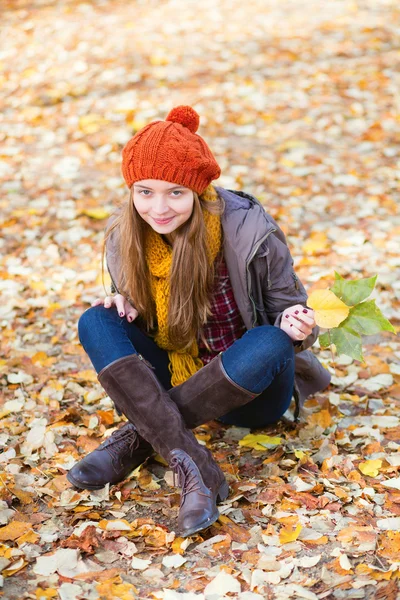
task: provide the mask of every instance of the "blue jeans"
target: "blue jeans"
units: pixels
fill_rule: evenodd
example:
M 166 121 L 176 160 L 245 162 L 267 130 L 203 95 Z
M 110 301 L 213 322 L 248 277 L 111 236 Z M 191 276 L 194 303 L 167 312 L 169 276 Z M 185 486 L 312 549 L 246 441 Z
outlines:
M 229 377 L 240 386 L 259 395 L 245 405 L 230 412 L 219 419 L 222 423 L 251 428 L 260 428 L 277 421 L 289 407 L 292 397 L 294 382 L 294 353 L 293 342 L 285 332 L 275 326 L 263 325 L 248 331 L 222 354 L 222 363 Z M 115 306 L 108 309 L 101 305 L 89 309 L 81 316 L 78 326 L 80 340 L 94 367 L 98 373 L 105 367 L 119 358 L 136 353 L 140 354 L 151 363 L 160 382 L 167 390 L 171 388 L 171 375 L 169 369 L 168 352 L 158 347 L 154 340 L 139 327 L 136 322 L 129 323 L 126 318 L 120 318 Z

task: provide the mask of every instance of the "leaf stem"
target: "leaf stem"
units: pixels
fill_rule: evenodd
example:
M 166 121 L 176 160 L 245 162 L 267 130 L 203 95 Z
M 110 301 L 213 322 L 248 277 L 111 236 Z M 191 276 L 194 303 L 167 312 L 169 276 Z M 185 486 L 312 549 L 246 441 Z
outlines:
M 8 487 L 4 481 L 2 476 L 0 473 L 0 480 L 3 487 L 7 490 L 9 494 L 15 497 L 17 497 L 13 493 Z
M 336 373 L 336 367 L 334 355 L 332 346 L 331 333 L 330 329 L 328 329 L 328 333 L 330 346 L 331 355 L 333 367 Z

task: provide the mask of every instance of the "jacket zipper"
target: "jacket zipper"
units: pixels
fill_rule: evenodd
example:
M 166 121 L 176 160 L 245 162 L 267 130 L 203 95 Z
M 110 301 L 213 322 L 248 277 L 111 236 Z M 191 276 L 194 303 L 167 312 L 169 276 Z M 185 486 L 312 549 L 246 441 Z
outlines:
M 272 228 L 263 238 L 261 238 L 255 248 L 246 264 L 246 277 L 249 297 L 251 301 L 253 308 L 253 312 L 254 320 L 252 326 L 255 327 L 257 322 L 257 315 L 255 303 L 253 298 L 251 294 L 251 280 L 249 274 L 249 266 L 259 249 L 261 245 L 269 236 L 269 235 L 277 230 L 276 228 Z

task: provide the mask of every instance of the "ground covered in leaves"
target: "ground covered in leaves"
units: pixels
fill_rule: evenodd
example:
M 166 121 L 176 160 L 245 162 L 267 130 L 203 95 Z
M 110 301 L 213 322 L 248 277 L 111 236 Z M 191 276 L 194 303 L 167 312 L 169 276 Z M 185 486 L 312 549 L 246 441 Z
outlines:
M 340 358 L 334 366 L 330 353 L 314 350 L 334 376 L 330 388 L 308 401 L 304 420 L 293 429 L 287 422 L 256 433 L 209 423 L 195 432 L 210 447 L 228 476 L 232 490 L 218 522 L 202 535 L 184 540 L 174 534 L 179 496 L 163 463 L 154 460 L 122 484 L 96 493 L 74 491 L 66 480 L 66 472 L 120 423 L 77 339 L 77 318 L 102 291 L 99 260 L 105 219 L 126 194 L 119 168 L 121 148 L 134 131 L 151 120 L 164 117 L 176 104 L 194 104 L 202 119 L 200 132 L 210 144 L 223 170 L 220 185 L 255 193 L 287 233 L 299 275 L 309 290 L 332 285 L 334 269 L 350 279 L 378 274 L 376 302 L 395 326 L 400 321 L 400 226 L 398 189 L 400 180 L 399 7 L 395 0 L 297 0 L 143 1 L 3 0 L 0 43 L 0 91 L 3 108 L 0 117 L 0 294 L 1 357 L 0 362 L 0 595 L 8 599 L 125 599 L 137 597 L 176 600 L 230 597 L 246 600 L 277 599 L 396 598 L 400 568 L 400 344 L 393 333 L 366 340 L 364 363 Z

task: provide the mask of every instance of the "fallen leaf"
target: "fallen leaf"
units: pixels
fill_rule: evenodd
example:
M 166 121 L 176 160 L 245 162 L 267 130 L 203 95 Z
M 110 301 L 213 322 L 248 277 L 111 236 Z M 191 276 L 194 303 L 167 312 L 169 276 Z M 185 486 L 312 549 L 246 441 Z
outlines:
M 151 563 L 151 560 L 143 559 L 141 559 L 137 557 L 133 557 L 131 563 L 131 568 L 137 570 L 146 570 Z
M 188 561 L 180 555 L 179 554 L 175 554 L 171 556 L 167 556 L 163 558 L 162 563 L 165 567 L 170 568 L 178 568 Z
M 286 544 L 295 541 L 299 536 L 302 530 L 302 526 L 299 524 L 294 528 L 290 527 L 286 528 L 282 528 L 279 533 L 279 539 L 281 544 Z
M 239 445 L 248 447 L 253 448 L 257 450 L 262 450 L 279 445 L 281 442 L 281 437 L 272 437 L 267 435 L 261 434 L 248 434 L 243 438 L 239 441 Z
M 361 472 L 365 475 L 372 477 L 376 477 L 379 473 L 380 470 L 382 466 L 382 460 L 378 459 L 374 460 L 368 460 L 359 464 L 358 467 Z
M 220 571 L 212 581 L 205 587 L 204 591 L 204 595 L 206 599 L 210 598 L 219 597 L 226 595 L 227 593 L 231 593 L 235 594 L 240 593 L 241 589 L 241 585 L 237 579 L 224 571 Z
M 380 483 L 384 487 L 400 490 L 400 477 L 395 478 L 389 479 Z
M 28 523 L 20 521 L 13 521 L 5 526 L 0 528 L 0 541 L 12 541 L 31 531 L 32 531 L 32 526 Z
M 330 414 L 328 410 L 324 409 L 310 415 L 309 419 L 309 423 L 313 425 L 319 425 L 324 428 L 322 429 L 327 429 L 332 423 L 332 419 Z
M 400 517 L 391 517 L 387 518 L 377 519 L 377 527 L 382 530 L 387 531 L 400 531 Z

